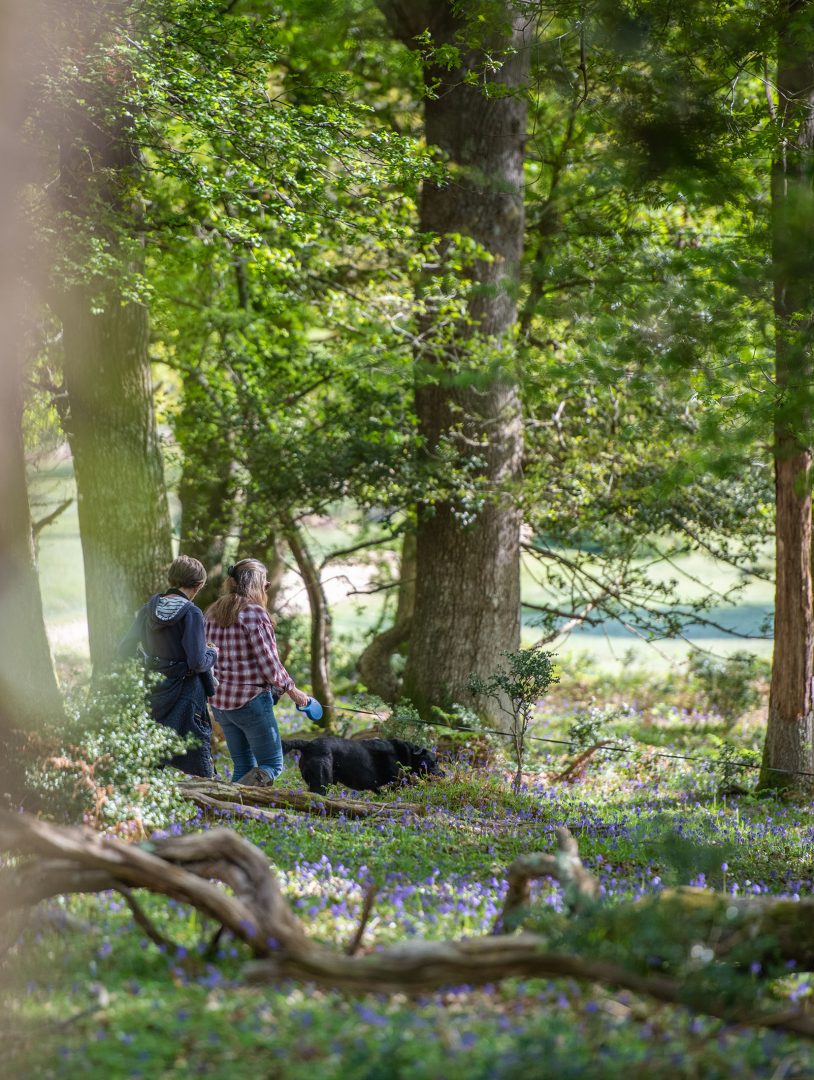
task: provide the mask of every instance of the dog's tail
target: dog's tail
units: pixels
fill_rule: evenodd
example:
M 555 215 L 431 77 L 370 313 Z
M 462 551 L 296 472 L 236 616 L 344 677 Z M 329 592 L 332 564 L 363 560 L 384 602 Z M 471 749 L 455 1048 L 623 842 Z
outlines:
M 286 754 L 296 750 L 300 751 L 306 748 L 313 740 L 301 738 L 302 739 L 281 739 L 282 745 L 283 753 Z

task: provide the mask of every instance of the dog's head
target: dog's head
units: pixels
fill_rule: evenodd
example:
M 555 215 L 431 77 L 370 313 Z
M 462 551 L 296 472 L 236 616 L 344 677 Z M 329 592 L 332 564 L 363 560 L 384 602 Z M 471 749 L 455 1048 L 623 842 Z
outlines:
M 436 776 L 444 775 L 438 765 L 436 757 L 427 749 L 402 740 L 392 740 L 395 752 L 400 765 L 412 772 Z

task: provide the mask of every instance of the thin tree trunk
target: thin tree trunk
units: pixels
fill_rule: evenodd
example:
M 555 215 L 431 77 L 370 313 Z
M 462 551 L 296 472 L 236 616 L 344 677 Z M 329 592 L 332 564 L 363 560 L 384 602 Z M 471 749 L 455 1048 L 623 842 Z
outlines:
M 409 640 L 415 604 L 416 560 L 416 539 L 414 530 L 409 530 L 403 535 L 397 609 L 393 623 L 389 628 L 376 635 L 361 654 L 358 661 L 358 669 L 362 680 L 369 692 L 376 695 L 391 705 L 399 699 L 401 688 L 401 680 L 392 668 L 392 658 L 399 648 Z
M 774 655 L 770 691 L 768 725 L 759 786 L 804 788 L 811 780 L 789 772 L 810 772 L 814 766 L 812 754 L 812 687 L 814 648 L 814 597 L 812 592 L 810 471 L 811 465 L 812 320 L 814 309 L 814 187 L 811 180 L 814 163 L 814 8 L 808 0 L 790 0 L 778 42 L 778 122 L 783 130 L 783 143 L 772 171 L 772 254 L 776 343 L 775 471 L 776 494 L 776 582 Z
M 332 708 L 334 701 L 329 670 L 331 635 L 331 617 L 319 570 L 302 538 L 301 531 L 291 522 L 286 525 L 285 536 L 304 582 L 309 601 L 311 624 L 310 642 L 311 646 L 310 667 L 312 693 L 325 709 L 321 725 L 327 729 L 332 726 L 333 716 Z
M 226 575 L 225 556 L 230 536 L 238 535 L 244 494 L 240 489 L 238 481 L 239 466 L 234 453 L 234 430 L 222 416 L 217 417 L 219 430 L 215 437 L 202 442 L 196 437 L 212 418 L 212 409 L 218 407 L 202 374 L 187 372 L 185 386 L 185 409 L 178 428 L 187 437 L 181 439 L 184 449 L 184 465 L 179 492 L 182 509 L 181 551 L 201 560 L 207 571 L 207 582 L 196 601 L 204 610 L 219 594 Z M 235 251 L 233 262 L 237 307 L 245 313 L 250 305 L 250 292 L 244 257 Z M 255 557 L 265 562 L 266 548 L 273 550 L 273 539 L 261 550 L 241 550 L 239 557 Z M 224 207 L 231 218 L 237 216 L 228 204 Z M 221 344 L 225 351 L 228 346 L 228 337 L 225 333 Z
M 238 530 L 238 518 L 236 500 L 236 463 L 231 460 L 223 460 L 223 440 L 215 440 L 203 453 L 192 455 L 187 450 L 179 489 L 179 499 L 181 503 L 181 534 L 179 552 L 199 559 L 207 570 L 207 582 L 195 601 L 204 609 L 218 596 L 226 574 L 226 553 L 229 536 Z
M 268 583 L 267 598 L 269 607 L 274 609 L 281 589 L 286 567 L 283 551 L 283 544 L 281 538 L 275 534 L 273 534 L 267 547 L 265 561 L 267 568 L 267 579 Z
M 2 433 L 2 512 L 0 516 L 0 551 L 3 555 L 0 570 L 0 714 L 5 722 L 0 737 L 7 736 L 11 731 L 59 720 L 63 713 L 63 704 L 57 681 L 45 627 L 39 583 L 36 566 L 26 481 L 25 460 L 21 425 L 22 405 L 19 387 L 8 387 L 0 399 L 0 429 Z M 7 753 L 0 749 L 0 762 L 11 765 Z M 13 767 L 19 773 L 19 760 Z
M 493 258 L 477 262 L 471 271 L 475 284 L 468 312 L 469 324 L 458 327 L 453 365 L 448 343 L 434 348 L 431 324 L 427 328 L 428 352 L 417 357 L 416 406 L 419 428 L 429 463 L 440 465 L 441 447 L 451 445 L 487 496 L 483 506 L 455 505 L 450 501 L 418 507 L 416 595 L 404 689 L 421 711 L 455 701 L 477 705 L 466 688 L 470 673 L 489 674 L 499 666 L 501 652 L 519 647 L 520 513 L 511 495 L 520 474 L 522 444 L 520 403 L 515 383 L 512 329 L 516 319 L 515 293 L 524 240 L 523 177 L 526 107 L 524 88 L 528 69 L 527 12 L 519 14 L 508 0 L 495 4 L 481 49 L 470 49 L 456 36 L 461 26 L 455 3 L 421 2 L 411 5 L 382 1 L 381 5 L 396 34 L 412 48 L 415 36 L 428 28 L 434 44 L 456 44 L 461 50 L 462 64 L 452 70 L 431 67 L 425 78 L 432 90 L 425 103 L 425 141 L 441 150 L 453 173 L 443 185 L 425 182 L 421 203 L 421 231 L 445 238 L 455 233 L 475 239 Z M 501 61 L 500 69 L 488 75 L 506 93 L 485 94 L 479 84 L 487 52 Z M 491 349 L 491 363 L 466 362 L 467 349 L 474 355 Z M 474 378 L 466 379 L 468 365 Z

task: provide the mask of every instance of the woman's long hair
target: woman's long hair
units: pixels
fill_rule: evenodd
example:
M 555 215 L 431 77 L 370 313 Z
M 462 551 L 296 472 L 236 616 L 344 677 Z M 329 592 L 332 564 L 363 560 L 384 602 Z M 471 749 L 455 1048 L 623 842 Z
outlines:
M 266 607 L 267 599 L 264 583 L 267 577 L 266 567 L 258 560 L 250 558 L 241 560 L 230 567 L 223 586 L 222 595 L 206 608 L 205 617 L 220 627 L 228 627 L 235 624 L 243 608 L 250 604 L 255 604 Z

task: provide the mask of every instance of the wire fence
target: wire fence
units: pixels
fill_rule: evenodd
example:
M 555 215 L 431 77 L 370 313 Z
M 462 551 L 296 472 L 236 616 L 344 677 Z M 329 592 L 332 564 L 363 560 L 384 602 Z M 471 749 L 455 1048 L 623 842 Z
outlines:
M 434 728 L 441 728 L 455 732 L 467 732 L 475 734 L 487 734 L 503 738 L 514 740 L 515 734 L 498 729 L 445 723 L 441 721 L 429 721 L 411 717 L 409 723 Z M 650 758 L 659 758 L 700 763 L 709 766 L 719 764 L 716 759 L 701 755 L 682 754 L 657 750 L 650 744 L 630 738 L 631 742 L 649 752 Z M 574 749 L 573 740 L 539 736 L 526 733 L 523 740 L 562 746 Z M 386 718 L 374 710 L 357 709 L 346 706 L 327 706 L 326 708 L 335 712 L 344 712 L 375 717 L 383 723 Z M 628 761 L 634 761 L 630 745 L 617 746 L 603 742 L 597 748 L 603 752 L 628 755 Z M 765 765 L 766 771 L 791 776 L 814 778 L 814 771 L 789 770 Z M 759 763 L 726 759 L 726 767 L 760 771 L 764 766 Z

